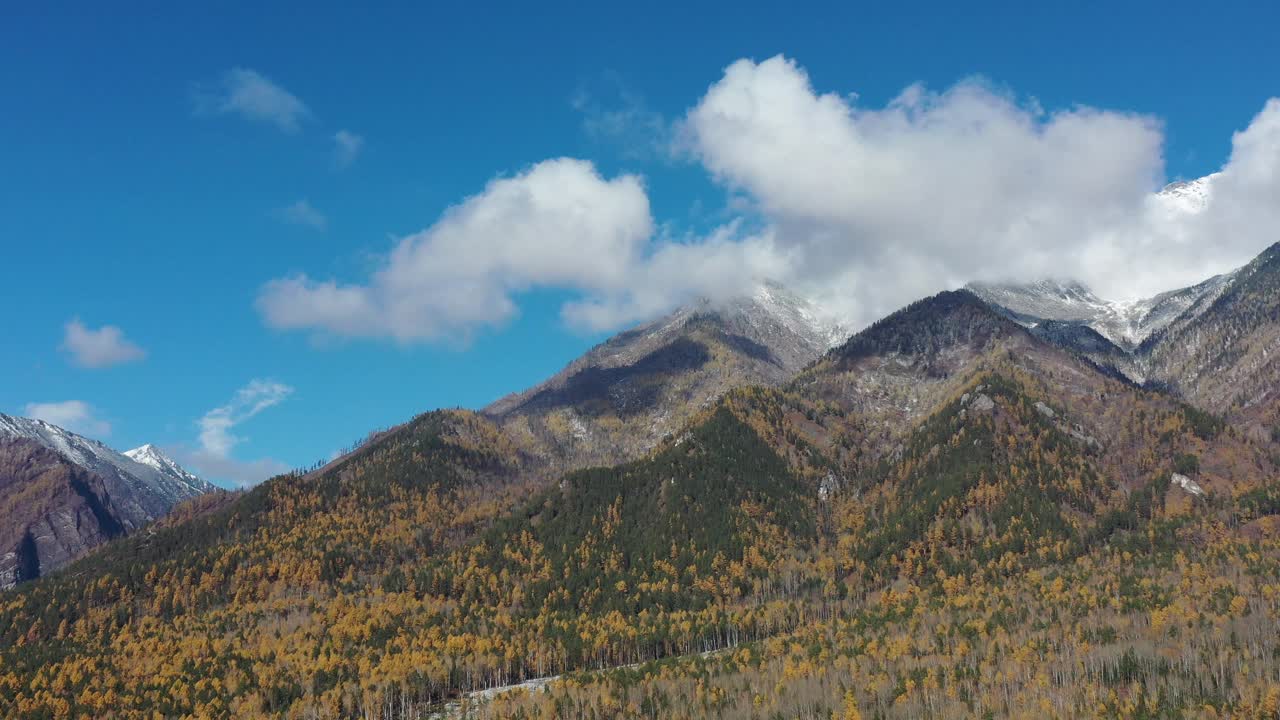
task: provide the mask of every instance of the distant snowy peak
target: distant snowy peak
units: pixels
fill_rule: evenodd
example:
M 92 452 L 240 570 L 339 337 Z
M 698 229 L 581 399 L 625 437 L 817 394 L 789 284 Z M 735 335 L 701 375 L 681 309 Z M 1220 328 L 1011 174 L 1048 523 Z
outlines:
M 844 341 L 850 333 L 847 326 L 835 315 L 776 281 L 765 280 L 758 283 L 753 290 L 725 300 L 699 299 L 678 308 L 668 315 L 620 334 L 604 344 L 605 353 L 597 357 L 594 352 L 587 355 L 595 364 L 613 365 L 634 360 L 631 354 L 634 339 L 638 336 L 653 341 L 675 337 L 685 333 L 685 324 L 693 318 L 714 315 L 724 322 L 728 329 L 742 330 L 775 350 L 784 349 L 815 357 Z M 787 347 L 775 346 L 773 340 Z
M 1124 351 L 1131 352 L 1146 341 L 1167 328 L 1194 319 L 1226 290 L 1240 271 L 1213 277 L 1196 285 L 1159 294 L 1153 297 L 1124 302 L 1104 300 L 1079 281 L 1044 280 L 1028 283 L 972 283 L 966 287 L 993 306 L 997 306 L 1023 325 L 1034 328 L 1044 320 L 1086 325 Z M 1205 211 L 1212 199 L 1213 189 L 1221 174 L 1215 173 L 1194 180 L 1174 182 L 1149 197 L 1154 212 L 1176 222 Z
M 765 281 L 759 285 L 749 300 L 781 322 L 796 334 L 810 339 L 825 350 L 833 347 L 844 341 L 850 333 L 847 326 L 832 314 L 827 312 L 811 301 L 772 281 Z
M 79 435 L 42 420 L 0 414 L 0 435 L 30 439 L 58 452 L 72 462 L 83 467 L 88 467 L 119 454 L 102 443 Z
M 1020 316 L 1014 318 L 1022 321 L 1025 315 L 1026 324 L 1047 319 L 1066 321 L 1089 321 L 1107 313 L 1112 305 L 1097 297 L 1088 287 L 1077 281 L 1068 280 L 1045 279 L 1028 283 L 970 283 L 966 288 L 986 301 Z
M 1180 181 L 1169 184 L 1154 196 L 1157 203 L 1168 210 L 1181 213 L 1194 214 L 1201 212 L 1208 206 L 1211 198 L 1212 188 L 1220 173 L 1214 173 L 1203 177 L 1187 181 Z
M 1134 301 L 1110 301 L 1099 298 L 1084 284 L 1074 281 L 1044 280 L 1022 284 L 971 283 L 966 287 L 991 305 L 997 306 L 1023 325 L 1032 328 L 1047 320 L 1082 324 L 1091 328 L 1120 348 L 1131 351 L 1148 339 L 1186 316 L 1195 316 L 1220 296 L 1230 283 L 1234 272 L 1214 277 L 1197 285 L 1167 292 L 1152 297 Z
M 575 360 L 546 381 L 524 391 L 508 395 L 487 406 L 484 411 L 494 416 L 560 406 L 572 395 L 571 405 L 586 397 L 612 402 L 633 395 L 642 384 L 648 392 L 665 387 L 679 377 L 714 396 L 728 388 L 743 384 L 777 385 L 847 338 L 846 326 L 820 306 L 774 281 L 759 281 L 741 294 L 725 299 L 700 298 L 681 306 L 666 315 L 610 337 Z M 697 359 L 697 354 L 706 350 L 707 342 L 722 347 L 726 357 L 737 356 L 740 360 L 726 364 Z M 668 430 L 671 407 L 656 406 L 653 425 Z
M 71 462 L 98 475 L 103 479 L 111 499 L 122 515 L 121 521 L 131 530 L 165 514 L 177 503 L 213 490 L 213 486 L 185 471 L 178 475 L 117 452 L 99 441 L 90 439 L 41 420 L 0 414 L 0 436 L 23 438 L 34 441 L 57 452 Z
M 175 480 L 203 490 L 212 489 L 207 482 L 188 471 L 154 445 L 146 444 L 137 448 L 122 453 L 137 462 L 151 467 Z

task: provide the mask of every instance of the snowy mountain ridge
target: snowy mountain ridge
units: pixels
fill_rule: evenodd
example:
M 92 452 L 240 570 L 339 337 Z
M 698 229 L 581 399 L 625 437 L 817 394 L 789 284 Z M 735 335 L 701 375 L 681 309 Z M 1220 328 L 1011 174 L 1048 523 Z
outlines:
M 1087 326 L 1126 352 L 1133 352 L 1143 343 L 1177 321 L 1190 319 L 1202 312 L 1228 288 L 1238 270 L 1213 277 L 1196 285 L 1164 292 L 1148 298 L 1130 301 L 1111 301 L 1100 298 L 1085 285 L 1077 281 L 1042 280 L 1030 283 L 969 283 L 966 288 L 1028 328 L 1034 328 L 1046 321 L 1065 322 Z
M 121 521 L 131 531 L 165 514 L 177 503 L 215 489 L 211 484 L 189 473 L 167 458 L 168 465 L 157 467 L 115 451 L 101 442 L 84 437 L 42 420 L 0 414 L 0 436 L 29 439 L 55 451 L 71 462 L 102 477 L 112 501 L 122 515 Z
M 175 480 L 196 487 L 205 487 L 210 484 L 188 471 L 154 445 L 148 443 L 123 453 L 127 457 L 139 463 L 146 465 Z
M 632 458 L 647 451 L 728 390 L 749 385 L 779 387 L 846 337 L 845 329 L 819 306 L 775 282 L 762 281 L 745 293 L 726 299 L 698 298 L 661 317 L 610 337 L 577 358 L 548 379 L 528 389 L 499 398 L 482 412 L 529 442 L 532 454 L 549 458 L 560 469 L 618 462 L 618 458 Z

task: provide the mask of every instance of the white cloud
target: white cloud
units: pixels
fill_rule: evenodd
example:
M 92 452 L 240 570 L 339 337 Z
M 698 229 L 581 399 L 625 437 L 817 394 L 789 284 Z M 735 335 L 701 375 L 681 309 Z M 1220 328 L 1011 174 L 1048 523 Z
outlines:
M 570 326 L 593 331 L 614 329 L 663 314 L 678 305 L 699 297 L 715 300 L 723 300 L 739 295 L 760 279 L 786 275 L 790 260 L 776 246 L 772 233 L 750 234 L 743 232 L 739 222 L 732 222 L 703 237 L 656 242 L 651 253 L 632 266 L 628 277 L 614 287 L 565 303 L 561 315 Z
M 145 351 L 125 338 L 123 331 L 118 327 L 111 325 L 105 325 L 96 330 L 87 327 L 78 318 L 74 318 L 64 325 L 64 337 L 61 349 L 70 353 L 74 363 L 87 368 L 101 368 L 136 361 L 145 357 Z
M 311 117 L 311 111 L 300 99 L 255 70 L 242 68 L 236 68 L 225 73 L 215 88 L 198 88 L 195 94 L 196 109 L 198 113 L 224 114 L 237 114 L 249 120 L 271 124 L 286 132 L 297 132 L 302 121 Z
M 200 433 L 199 438 L 201 449 L 211 454 L 222 457 L 228 456 L 235 445 L 243 439 L 232 434 L 234 428 L 265 410 L 280 403 L 293 392 L 293 388 L 275 381 L 255 379 L 238 390 L 230 402 L 209 411 L 198 422 Z
M 432 227 L 400 240 L 367 282 L 347 284 L 300 275 L 271 281 L 261 291 L 257 304 L 268 325 L 282 329 L 311 329 L 346 337 L 388 337 L 405 342 L 464 336 L 476 327 L 500 325 L 516 313 L 514 294 L 537 287 L 568 287 L 595 294 L 627 286 L 654 229 L 641 179 L 626 174 L 606 181 L 589 162 L 557 158 L 539 164 L 514 177 L 494 179 L 482 192 L 449 209 Z
M 1280 209 L 1280 100 L 1273 100 L 1233 142 L 1232 156 L 1214 180 L 1211 202 L 1203 213 L 1174 212 L 1155 194 L 1165 182 L 1162 123 L 1149 116 L 1083 107 L 1049 111 L 980 80 L 968 80 L 940 92 L 912 85 L 882 107 L 863 107 L 854 93 L 820 93 L 797 63 L 779 56 L 759 63 L 743 59 L 730 65 L 678 124 L 677 145 L 725 187 L 733 220 L 706 236 L 676 237 L 652 219 L 643 182 L 631 174 L 605 179 L 590 162 L 563 157 L 498 180 L 446 212 L 433 226 L 400 240 L 370 276 L 347 282 L 293 274 L 264 285 L 256 303 L 268 326 L 311 331 L 319 336 L 391 338 L 401 342 L 464 339 L 477 328 L 499 326 L 515 315 L 520 292 L 549 287 L 576 295 L 561 310 L 567 323 L 595 330 L 610 329 L 659 314 L 696 294 L 718 298 L 745 291 L 764 277 L 789 283 L 859 327 L 917 298 L 973 280 L 1072 278 L 1091 284 L 1102 296 L 1125 299 L 1186 285 L 1243 263 L 1276 239 Z M 651 124 L 642 108 L 612 117 L 583 96 L 575 102 L 598 132 L 625 132 Z
M 336 167 L 344 168 L 353 163 L 363 148 L 365 140 L 362 136 L 343 129 L 333 135 L 334 147 L 334 162 Z
M 290 224 L 311 228 L 322 232 L 326 230 L 328 221 L 326 216 L 310 204 L 305 198 L 276 211 L 277 217 L 283 222 Z
M 97 417 L 94 408 L 81 400 L 68 400 L 70 401 L 43 403 L 30 403 L 25 406 L 25 416 L 38 419 L 97 440 L 110 435 L 111 429 L 110 423 Z
M 279 404 L 293 392 L 293 387 L 270 380 L 254 379 L 238 390 L 228 403 L 210 410 L 196 422 L 199 428 L 198 447 L 193 450 L 182 449 L 178 451 L 180 461 L 189 464 L 205 477 L 230 481 L 241 486 L 251 485 L 290 469 L 285 463 L 269 458 L 243 461 L 232 456 L 234 448 L 246 439 L 234 433 L 236 428 L 265 410 Z
M 787 278 L 839 305 L 858 325 L 929 293 L 976 279 L 1072 277 L 1086 281 L 1106 296 L 1121 298 L 1145 295 L 1196 281 L 1244 262 L 1271 242 L 1260 236 L 1258 221 L 1276 213 L 1276 128 L 1265 117 L 1280 114 L 1275 101 L 1239 136 L 1208 211 L 1202 217 L 1170 216 L 1151 195 L 1163 183 L 1162 128 L 1152 117 L 1080 107 L 1049 114 L 979 81 L 966 81 L 940 94 L 912 85 L 883 108 L 861 108 L 851 96 L 816 93 L 804 71 L 792 60 L 776 57 L 758 64 L 745 59 L 732 64 L 684 119 L 681 142 L 731 191 L 745 193 L 773 232 L 777 247 L 790 261 Z

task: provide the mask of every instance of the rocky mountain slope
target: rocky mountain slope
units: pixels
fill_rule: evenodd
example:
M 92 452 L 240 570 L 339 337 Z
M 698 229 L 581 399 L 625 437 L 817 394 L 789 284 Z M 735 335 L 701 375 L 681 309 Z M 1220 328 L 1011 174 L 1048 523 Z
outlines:
M 1139 348 L 1138 356 L 1146 364 L 1150 377 L 1199 407 L 1238 418 L 1259 436 L 1272 433 L 1280 437 L 1280 242 L 1234 273 L 1212 300 L 1182 316 Z
M 1267 249 L 1246 266 L 1194 285 L 1131 303 L 1103 302 L 1080 283 L 1039 282 L 1021 285 L 971 284 L 969 289 L 993 307 L 1042 338 L 1083 355 L 1102 367 L 1112 368 L 1135 383 L 1165 387 L 1205 409 L 1222 412 L 1268 406 L 1275 400 L 1270 389 L 1276 376 L 1272 360 L 1277 346 L 1277 295 L 1280 291 L 1280 269 L 1276 269 L 1280 243 Z
M 968 290 L 919 300 L 829 349 L 820 327 L 754 298 L 725 306 L 692 308 L 606 343 L 549 382 L 486 410 L 426 412 L 313 473 L 285 475 L 175 522 L 113 542 L 60 574 L 21 586 L 0 610 L 0 714 L 420 717 L 469 692 L 567 672 L 589 672 L 546 697 L 520 696 L 478 710 L 490 717 L 558 718 L 566 708 L 594 717 L 831 717 L 834 711 L 891 717 L 1011 715 L 1026 707 L 1054 707 L 1058 716 L 1138 717 L 1156 702 L 1168 718 L 1213 708 L 1216 715 L 1251 716 L 1268 691 L 1252 674 L 1219 659 L 1245 652 L 1261 678 L 1280 674 L 1275 577 L 1280 577 L 1280 454 L 1273 438 L 1248 431 L 1237 408 L 1221 418 L 1157 387 L 1139 386 L 1046 339 Z M 1170 323 L 1150 338 L 1181 332 L 1194 387 L 1212 390 L 1200 367 L 1228 374 L 1235 389 L 1267 378 L 1273 303 L 1272 257 L 1245 269 L 1192 323 Z M 1193 345 L 1197 326 L 1236 343 Z M 91 685 L 100 676 L 116 679 L 109 697 Z M 671 670 L 633 671 L 632 665 L 654 661 Z M 1256 640 L 1229 648 L 1230 633 Z
M 187 487 L 207 492 L 211 488 L 210 484 L 182 467 L 174 460 L 152 444 L 145 444 L 122 454 L 134 461 L 152 468 L 169 481 L 171 487 Z
M 43 421 L 0 414 L 0 441 L 4 441 L 0 479 L 9 500 L 8 512 L 0 513 L 0 538 L 9 538 L 8 544 L 0 546 L 0 587 L 53 570 L 109 538 L 135 530 L 169 512 L 176 504 L 214 490 L 212 485 L 189 473 L 150 445 L 134 451 L 138 459 L 116 452 L 103 444 Z
M 22 581 L 32 579 L 64 565 L 109 539 L 123 534 L 124 530 L 101 477 L 73 463 L 58 453 L 30 439 L 15 437 L 0 437 L 0 589 L 7 589 Z
M 1022 327 L 997 313 L 969 291 L 945 292 L 919 301 L 875 323 L 836 347 L 796 377 L 791 385 L 797 393 L 815 402 L 827 402 L 861 418 L 868 425 L 868 432 L 884 441 L 901 435 L 934 409 L 969 377 L 974 368 L 982 364 L 984 358 L 1000 348 L 1043 349 Z M 872 447 L 885 447 L 880 443 L 872 443 Z
M 702 301 L 679 309 L 668 316 L 614 336 L 586 353 L 549 380 L 528 390 L 502 398 L 483 410 L 519 442 L 550 458 L 557 469 L 616 463 L 646 452 L 729 389 L 746 385 L 774 386 L 788 381 L 795 373 L 845 337 L 846 331 L 839 323 L 824 318 L 820 309 L 779 285 L 766 282 L 751 295 L 720 303 Z
M 84 437 L 43 421 L 0 414 L 0 436 L 27 438 L 56 451 L 71 462 L 102 477 L 123 525 L 128 530 L 133 530 L 163 515 L 175 504 L 214 489 L 209 483 L 189 475 L 185 477 L 144 464 L 113 450 L 101 442 Z

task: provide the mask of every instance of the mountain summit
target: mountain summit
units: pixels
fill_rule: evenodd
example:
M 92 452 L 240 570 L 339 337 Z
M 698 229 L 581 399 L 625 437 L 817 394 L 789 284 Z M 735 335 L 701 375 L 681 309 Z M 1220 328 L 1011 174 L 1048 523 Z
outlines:
M 149 444 L 124 455 L 103 444 L 41 420 L 0 414 L 0 514 L 0 588 L 47 573 L 112 537 L 131 532 L 168 513 L 178 503 L 214 490 L 211 484 L 189 473 Z
M 1172 212 L 1192 214 L 1199 213 L 1207 207 L 1210 200 L 1213 186 L 1220 173 L 1213 173 L 1209 175 L 1191 180 L 1174 182 L 1167 185 L 1158 193 L 1154 196 L 1157 203 Z
M 1087 326 L 1119 348 L 1131 352 L 1153 335 L 1163 330 L 1176 320 L 1203 310 L 1226 288 L 1235 273 L 1229 273 L 1211 278 L 1196 285 L 1159 294 L 1149 298 L 1126 302 L 1103 300 L 1085 285 L 1077 281 L 1042 280 L 1029 283 L 970 283 L 966 288 L 1026 327 L 1035 328 L 1049 321 Z
M 999 312 L 1029 329 L 1034 335 L 1085 356 L 1098 365 L 1114 369 L 1132 382 L 1169 389 L 1188 401 L 1217 413 L 1245 412 L 1251 417 L 1248 423 L 1260 435 L 1280 418 L 1280 401 L 1274 387 L 1280 375 L 1276 360 L 1276 338 L 1280 336 L 1280 242 L 1263 251 L 1245 266 L 1193 285 L 1129 303 L 1102 301 L 1080 283 L 1042 281 L 1024 284 L 971 283 L 967 288 Z
M 209 483 L 188 471 L 154 445 L 148 443 L 123 453 L 127 457 L 137 462 L 157 470 L 161 475 L 170 480 L 177 486 L 184 485 L 205 492 L 213 488 Z
M 847 330 L 813 303 L 777 283 L 764 282 L 750 294 L 720 302 L 700 300 L 680 308 L 665 317 L 618 334 L 601 343 L 543 383 L 522 392 L 506 396 L 483 410 L 515 437 L 530 443 L 562 465 L 573 467 L 618 461 L 647 451 L 729 389 L 746 385 L 780 386 L 844 338 Z

